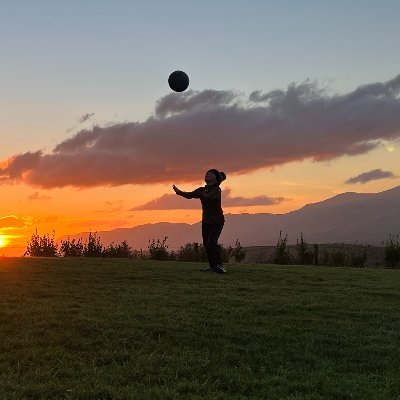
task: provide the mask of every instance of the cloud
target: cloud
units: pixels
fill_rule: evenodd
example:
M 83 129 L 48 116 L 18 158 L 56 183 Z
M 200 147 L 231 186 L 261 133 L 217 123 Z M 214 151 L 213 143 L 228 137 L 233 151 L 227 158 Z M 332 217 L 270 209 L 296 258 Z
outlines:
M 59 216 L 57 215 L 50 215 L 46 214 L 48 215 L 41 215 L 25 217 L 26 218 L 24 218 L 28 226 L 34 226 L 38 224 L 48 224 L 53 223 L 59 220 Z
M 122 205 L 124 201 L 125 200 L 120 200 L 116 201 L 105 201 L 105 204 L 108 206 L 105 208 L 91 211 L 93 212 L 91 213 L 114 213 L 123 210 L 123 206 Z
M 24 220 L 17 217 L 13 215 L 10 216 L 0 217 L 0 229 L 5 229 L 22 228 L 26 227 L 26 224 Z
M 157 102 L 154 115 L 142 122 L 129 122 L 82 130 L 70 138 L 60 143 L 48 154 L 40 150 L 13 155 L 0 168 L 0 182 L 23 182 L 37 187 L 46 188 L 73 186 L 77 187 L 114 186 L 126 184 L 189 183 L 199 182 L 208 168 L 217 168 L 226 172 L 228 176 L 243 174 L 262 169 L 270 169 L 287 163 L 309 159 L 315 162 L 366 153 L 382 145 L 382 141 L 393 141 L 400 137 L 400 75 L 386 82 L 364 85 L 349 93 L 343 94 L 330 94 L 316 83 L 308 81 L 298 84 L 291 84 L 284 90 L 278 89 L 267 92 L 257 91 L 247 96 L 231 91 L 190 91 L 182 93 L 172 93 L 162 98 Z
M 36 192 L 34 193 L 28 197 L 28 200 L 47 200 L 51 199 L 51 197 L 46 195 L 40 195 L 39 192 Z
M 157 101 L 155 112 L 156 117 L 161 118 L 165 117 L 168 115 L 191 111 L 192 110 L 199 110 L 199 109 L 212 111 L 216 107 L 227 106 L 233 102 L 237 97 L 233 91 L 226 91 L 206 90 L 199 92 L 190 90 L 192 91 L 185 92 L 177 96 L 174 92 Z
M 164 194 L 164 195 L 156 199 L 150 201 L 142 205 L 133 208 L 128 211 L 158 210 L 187 209 L 198 209 L 199 205 L 198 201 L 191 201 L 175 194 Z M 278 204 L 289 199 L 282 197 L 269 197 L 264 195 L 253 197 L 232 197 L 230 187 L 222 191 L 222 204 L 223 208 L 226 207 L 253 206 Z
M 95 113 L 87 113 L 83 115 L 78 119 L 78 120 L 80 124 L 81 122 L 81 124 L 89 120 L 90 120 L 91 117 L 95 115 Z
M 127 224 L 127 220 L 83 220 L 85 221 L 80 221 L 67 224 L 68 227 L 72 228 L 76 228 L 92 226 L 101 226 L 109 228 L 115 228 L 119 227 L 124 226 Z
M 86 113 L 77 118 L 77 123 L 73 126 L 71 128 L 67 129 L 67 133 L 71 133 L 72 131 L 77 130 L 78 127 L 82 127 L 80 126 L 86 123 L 84 122 L 90 121 L 90 119 L 95 115 L 94 111 L 93 113 Z
M 346 184 L 350 184 L 359 183 L 363 184 L 368 182 L 370 181 L 388 178 L 395 178 L 396 176 L 390 171 L 383 171 L 380 169 L 377 169 L 362 173 L 360 175 L 353 177 L 352 177 L 345 181 Z

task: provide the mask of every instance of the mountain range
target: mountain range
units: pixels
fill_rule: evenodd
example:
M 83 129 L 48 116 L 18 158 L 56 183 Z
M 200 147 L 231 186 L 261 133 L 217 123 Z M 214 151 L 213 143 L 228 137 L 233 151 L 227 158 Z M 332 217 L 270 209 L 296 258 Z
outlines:
M 281 230 L 283 236 L 288 234 L 288 244 L 295 244 L 301 233 L 306 241 L 310 243 L 358 243 L 379 246 L 391 235 L 400 234 L 400 185 L 391 189 L 377 193 L 364 193 L 346 192 L 316 203 L 308 204 L 297 210 L 284 214 L 259 213 L 255 214 L 225 214 L 226 221 L 220 240 L 226 246 L 235 244 L 237 238 L 243 246 L 259 246 L 276 245 Z M 201 222 L 193 224 L 160 222 L 161 223 L 139 225 L 131 228 L 119 228 L 108 231 L 102 231 L 97 233 L 103 244 L 119 243 L 126 239 L 133 248 L 146 250 L 149 240 L 168 237 L 167 242 L 171 250 L 177 249 L 186 243 L 193 242 L 201 242 Z M 87 239 L 88 231 L 74 235 L 69 235 L 69 239 L 78 238 Z

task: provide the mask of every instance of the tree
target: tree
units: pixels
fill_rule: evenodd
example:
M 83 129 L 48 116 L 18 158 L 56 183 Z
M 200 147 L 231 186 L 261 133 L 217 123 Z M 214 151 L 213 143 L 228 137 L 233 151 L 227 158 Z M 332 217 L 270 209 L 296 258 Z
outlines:
M 246 255 L 246 251 L 241 245 L 241 244 L 237 238 L 236 241 L 235 246 L 233 252 L 235 259 L 236 262 L 239 263 L 244 259 Z
M 156 239 L 149 240 L 149 241 L 148 249 L 150 254 L 150 259 L 154 260 L 165 261 L 169 260 L 168 246 L 166 243 L 168 237 L 164 237 L 163 241 L 161 243 L 160 239 L 154 240 Z
M 81 237 L 77 242 L 74 238 L 71 242 L 69 238 L 66 239 L 68 240 L 61 240 L 61 245 L 60 252 L 63 257 L 79 257 L 83 256 L 83 250 L 84 248 Z
M 200 260 L 200 247 L 204 245 L 198 245 L 200 244 L 194 242 L 192 243 L 187 243 L 183 246 L 181 246 L 177 254 L 177 261 L 190 262 L 199 262 Z
M 220 249 L 221 258 L 224 263 L 228 263 L 230 259 L 231 255 L 233 255 L 234 251 L 233 247 L 231 246 L 229 246 L 226 248 L 221 244 L 219 245 Z
M 300 243 L 298 239 L 297 238 L 297 243 L 296 247 L 297 247 L 298 260 L 299 264 L 304 265 L 308 265 L 312 264 L 314 260 L 314 256 L 313 252 L 309 250 L 308 245 L 305 241 L 304 242 L 302 231 L 301 233 Z
M 100 241 L 100 237 L 97 237 L 97 232 L 93 234 L 90 231 L 88 239 L 88 242 L 85 243 L 83 249 L 83 256 L 86 257 L 99 257 L 103 255 L 104 250 L 102 245 Z
M 126 240 L 125 240 L 119 244 L 115 245 L 113 241 L 107 248 L 103 250 L 103 256 L 107 257 L 122 258 L 131 258 L 134 256 L 134 252 L 130 246 L 128 244 Z
M 54 239 L 55 235 L 55 231 L 53 229 L 53 235 L 51 239 L 48 233 L 41 237 L 38 233 L 37 228 L 32 235 L 31 239 L 28 243 L 26 254 L 27 254 L 33 257 L 57 257 L 58 246 Z
M 395 239 L 392 235 L 389 235 L 389 237 L 386 241 L 384 245 L 384 263 L 387 267 L 392 268 L 398 267 L 400 262 L 400 244 L 398 234 Z
M 280 230 L 279 238 L 273 256 L 273 262 L 274 264 L 278 264 L 285 265 L 290 263 L 292 258 L 292 257 L 289 250 L 287 246 L 287 234 L 283 239 Z

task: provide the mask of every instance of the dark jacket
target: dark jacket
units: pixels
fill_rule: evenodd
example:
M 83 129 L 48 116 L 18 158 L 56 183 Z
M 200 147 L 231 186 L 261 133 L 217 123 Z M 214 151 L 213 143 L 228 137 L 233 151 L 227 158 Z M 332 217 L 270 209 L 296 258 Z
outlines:
M 200 187 L 191 192 L 181 192 L 180 195 L 188 199 L 197 198 L 201 199 L 202 207 L 202 222 L 209 223 L 224 223 L 224 216 L 223 211 L 221 205 L 221 190 L 218 184 L 210 185 Z

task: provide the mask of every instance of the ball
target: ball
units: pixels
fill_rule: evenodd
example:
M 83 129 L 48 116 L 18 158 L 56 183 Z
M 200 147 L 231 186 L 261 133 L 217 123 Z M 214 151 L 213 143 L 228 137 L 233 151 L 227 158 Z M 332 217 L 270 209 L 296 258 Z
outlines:
M 186 90 L 188 88 L 189 84 L 189 79 L 188 75 L 184 72 L 179 70 L 171 73 L 168 79 L 168 83 L 171 89 L 176 92 L 182 92 Z

